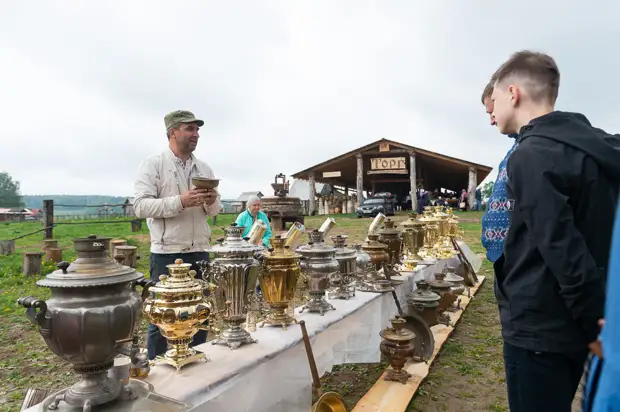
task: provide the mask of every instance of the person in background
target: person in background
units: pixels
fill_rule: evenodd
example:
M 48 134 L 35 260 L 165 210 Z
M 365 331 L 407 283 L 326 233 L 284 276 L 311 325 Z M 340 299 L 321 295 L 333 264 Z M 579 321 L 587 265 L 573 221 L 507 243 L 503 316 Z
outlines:
M 477 188 L 475 192 L 475 203 L 474 210 L 479 211 L 481 210 L 482 206 L 482 196 L 481 189 L 479 188 Z
M 594 351 L 598 345 L 599 321 L 603 316 L 605 297 L 605 281 L 609 260 L 611 233 L 617 206 L 620 177 L 620 139 L 592 126 L 583 114 L 555 111 L 554 106 L 559 92 L 560 74 L 554 59 L 545 54 L 528 51 L 514 53 L 494 74 L 494 84 L 491 96 L 494 118 L 501 134 L 519 133 L 517 146 L 507 163 L 507 196 L 510 213 L 510 228 L 504 243 L 503 254 L 493 263 L 497 277 L 495 292 L 500 312 L 509 403 L 511 412 L 570 412 L 574 396 L 581 378 L 589 348 Z
M 462 190 L 459 201 L 461 201 L 460 202 L 459 206 L 460 210 L 465 211 L 467 210 L 467 200 L 468 196 L 467 191 L 466 189 L 462 189 Z
M 608 277 L 606 296 L 605 320 L 600 322 L 602 329 L 600 340 L 600 348 L 594 348 L 592 360 L 586 376 L 586 387 L 583 400 L 583 412 L 620 412 L 620 307 L 618 303 L 620 296 L 620 260 L 620 204 L 616 213 L 615 225 L 610 255 L 609 272 L 612 275 Z
M 504 242 L 507 235 L 510 221 L 508 202 L 506 191 L 507 176 L 506 169 L 507 162 L 510 156 L 518 145 L 516 138 L 519 134 L 511 134 L 507 136 L 514 141 L 512 145 L 498 166 L 498 174 L 491 195 L 487 201 L 484 215 L 481 220 L 482 231 L 481 236 L 481 242 L 486 251 L 486 257 L 492 264 L 503 254 Z M 490 126 L 496 126 L 495 120 L 492 114 L 493 110 L 493 104 L 491 100 L 491 95 L 493 91 L 494 78 L 491 80 L 484 89 L 481 100 L 490 119 Z
M 141 164 L 135 183 L 135 198 L 134 205 L 135 213 L 138 218 L 146 218 L 151 240 L 150 255 L 150 278 L 156 280 L 160 275 L 169 273 L 166 266 L 174 263 L 176 259 L 182 259 L 184 263 L 191 263 L 192 269 L 200 273 L 195 262 L 209 259 L 209 254 L 205 250 L 209 245 L 211 231 L 207 221 L 207 216 L 215 216 L 220 208 L 219 196 L 216 190 L 192 189 L 191 178 L 198 177 L 215 178 L 212 170 L 208 165 L 195 157 L 193 153 L 199 140 L 199 128 L 205 123 L 189 111 L 179 110 L 167 114 L 164 119 L 169 146 L 163 153 L 148 159 Z M 167 342 L 155 325 L 149 324 L 147 339 L 148 358 L 151 360 L 167 351 Z M 201 330 L 194 336 L 191 347 L 206 342 L 207 332 Z
M 247 203 L 246 210 L 238 215 L 236 220 L 236 224 L 245 228 L 243 235 L 245 237 L 248 235 L 254 222 L 258 219 L 266 223 L 267 229 L 262 239 L 264 247 L 270 247 L 270 239 L 272 235 L 272 232 L 269 220 L 266 214 L 260 211 L 261 203 L 261 199 L 255 195 L 249 197 Z

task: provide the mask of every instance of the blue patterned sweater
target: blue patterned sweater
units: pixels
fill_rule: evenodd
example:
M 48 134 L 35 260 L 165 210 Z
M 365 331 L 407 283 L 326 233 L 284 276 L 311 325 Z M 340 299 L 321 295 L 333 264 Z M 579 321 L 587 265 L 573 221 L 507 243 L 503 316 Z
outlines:
M 488 200 L 486 207 L 485 213 L 482 218 L 482 230 L 481 241 L 487 252 L 487 257 L 491 262 L 495 262 L 499 258 L 503 252 L 504 241 L 507 235 L 510 221 L 507 194 L 506 190 L 507 176 L 506 166 L 508 159 L 519 143 L 515 142 L 500 164 L 498 170 L 498 174 L 491 196 Z M 509 135 L 510 138 L 515 138 L 519 135 Z

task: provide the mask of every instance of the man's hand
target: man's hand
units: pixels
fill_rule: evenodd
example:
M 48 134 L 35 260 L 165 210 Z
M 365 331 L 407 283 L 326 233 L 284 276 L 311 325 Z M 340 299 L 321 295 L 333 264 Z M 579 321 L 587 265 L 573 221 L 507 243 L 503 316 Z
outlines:
M 193 189 L 185 192 L 181 197 L 181 201 L 183 208 L 187 208 L 191 207 L 202 206 L 203 203 L 207 201 L 207 198 L 209 194 L 209 189 Z M 213 200 L 211 203 L 215 202 Z
M 217 199 L 218 195 L 218 192 L 215 190 L 208 190 L 205 196 L 204 201 L 208 206 L 214 204 Z
M 603 359 L 603 354 L 602 343 L 600 339 L 597 339 L 596 341 L 589 344 L 588 346 L 591 352 L 595 354 L 598 358 Z M 601 328 L 603 327 L 605 323 L 605 319 L 600 319 L 598 323 Z

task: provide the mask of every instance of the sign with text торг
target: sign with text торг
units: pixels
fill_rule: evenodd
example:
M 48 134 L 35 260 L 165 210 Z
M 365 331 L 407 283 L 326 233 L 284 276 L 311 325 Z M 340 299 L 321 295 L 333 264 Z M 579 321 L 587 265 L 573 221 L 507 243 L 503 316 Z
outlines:
M 405 157 L 392 157 L 388 158 L 370 158 L 370 169 L 367 174 L 407 174 L 406 159 Z

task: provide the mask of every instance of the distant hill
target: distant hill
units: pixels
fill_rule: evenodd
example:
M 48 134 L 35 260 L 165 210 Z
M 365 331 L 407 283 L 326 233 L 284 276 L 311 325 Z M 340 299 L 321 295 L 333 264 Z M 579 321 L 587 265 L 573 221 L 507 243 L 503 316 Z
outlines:
M 127 197 L 111 196 L 89 195 L 79 196 L 81 195 L 23 195 L 22 198 L 26 208 L 42 208 L 43 200 L 54 199 L 54 215 L 76 215 L 97 214 L 97 207 L 83 207 L 86 206 L 111 205 L 124 203 Z M 119 207 L 109 208 L 109 213 L 121 213 L 123 209 Z M 60 205 L 73 205 L 73 207 L 59 206 Z

